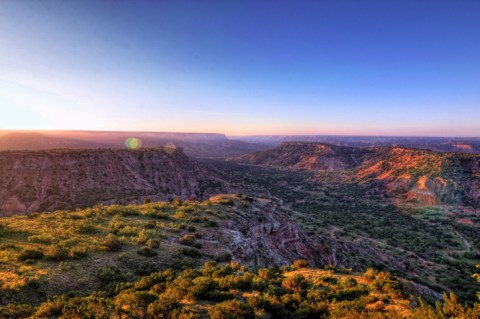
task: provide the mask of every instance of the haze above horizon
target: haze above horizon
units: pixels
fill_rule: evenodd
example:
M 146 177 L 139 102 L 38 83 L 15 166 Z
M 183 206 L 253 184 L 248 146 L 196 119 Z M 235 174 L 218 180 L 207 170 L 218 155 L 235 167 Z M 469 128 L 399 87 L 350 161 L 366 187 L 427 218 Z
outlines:
M 19 0 L 0 3 L 0 129 L 51 130 L 90 130 L 224 133 L 228 135 L 293 134 L 432 136 L 480 136 L 480 2 L 471 0 L 449 1 L 324 1 L 312 2 L 226 1 L 84 1 L 80 2 Z

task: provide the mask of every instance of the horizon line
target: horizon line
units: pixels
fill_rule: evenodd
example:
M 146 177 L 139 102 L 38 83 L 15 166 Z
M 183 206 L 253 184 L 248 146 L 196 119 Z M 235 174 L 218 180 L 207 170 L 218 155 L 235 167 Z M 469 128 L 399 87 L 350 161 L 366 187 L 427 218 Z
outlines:
M 40 132 L 38 133 L 47 132 L 80 132 L 103 133 L 152 133 L 175 134 L 197 134 L 220 135 L 227 137 L 238 137 L 236 138 L 245 137 L 292 137 L 296 136 L 300 137 L 304 136 L 341 137 L 366 137 L 407 138 L 473 138 L 475 139 L 480 138 L 480 135 L 463 136 L 459 135 L 386 135 L 364 134 L 342 134 L 328 133 L 330 134 L 322 133 L 298 133 L 290 134 L 286 133 L 264 134 L 231 134 L 219 132 L 202 132 L 168 131 L 153 131 L 131 130 L 110 130 L 74 129 L 70 130 L 66 129 L 0 129 L 0 132 Z

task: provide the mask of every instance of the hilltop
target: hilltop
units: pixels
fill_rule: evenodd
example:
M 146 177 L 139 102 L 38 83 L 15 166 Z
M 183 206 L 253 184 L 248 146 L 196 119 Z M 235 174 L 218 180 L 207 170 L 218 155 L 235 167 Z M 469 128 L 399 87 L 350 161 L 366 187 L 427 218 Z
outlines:
M 238 162 L 251 164 L 282 168 L 302 169 L 311 170 L 342 170 L 355 167 L 362 161 L 363 156 L 369 152 L 364 149 L 327 144 L 300 142 L 285 142 L 272 149 L 248 154 L 233 159 Z

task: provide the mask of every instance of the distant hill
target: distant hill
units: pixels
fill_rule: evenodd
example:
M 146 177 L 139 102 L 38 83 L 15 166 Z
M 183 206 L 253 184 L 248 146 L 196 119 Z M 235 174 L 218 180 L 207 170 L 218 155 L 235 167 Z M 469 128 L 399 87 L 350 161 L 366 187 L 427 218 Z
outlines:
M 357 169 L 357 176 L 360 181 L 382 181 L 386 188 L 388 194 L 400 194 L 405 200 L 433 205 L 444 203 L 455 203 L 468 205 L 476 207 L 480 207 L 480 155 L 475 155 L 455 153 L 442 153 L 426 150 L 410 149 L 395 147 L 374 148 L 371 153 L 365 157 L 363 162 Z
M 247 142 L 227 139 L 224 134 L 198 133 L 179 133 L 157 132 L 112 132 L 90 131 L 4 131 L 0 133 L 0 150 L 34 150 L 67 148 L 71 149 L 100 148 L 125 148 L 125 141 L 129 138 L 138 138 L 144 147 L 162 147 L 166 145 L 183 148 L 187 155 L 195 157 L 212 157 L 235 156 L 258 150 L 264 149 L 267 147 Z
M 480 154 L 480 137 L 422 137 L 408 136 L 404 137 L 400 136 L 364 136 L 320 135 L 266 135 L 262 136 L 245 136 L 229 137 L 233 139 L 273 147 L 285 142 L 300 141 L 304 142 L 325 143 L 342 146 L 361 147 L 392 146 L 397 146 L 411 148 L 428 149 L 441 152 L 452 152 L 473 153 Z
M 311 170 L 315 171 L 328 170 L 349 171 L 356 182 L 367 183 L 385 192 L 386 196 L 399 197 L 408 202 L 435 205 L 443 203 L 458 203 L 480 207 L 480 155 L 457 153 L 444 153 L 427 150 L 396 147 L 357 148 L 317 143 L 293 142 L 285 142 L 272 149 L 253 153 L 234 158 L 236 162 L 270 167 Z
M 258 165 L 262 165 L 281 168 L 305 169 L 310 170 L 341 170 L 355 167 L 360 164 L 364 157 L 369 151 L 364 149 L 324 144 L 317 143 L 295 142 L 284 142 L 275 148 L 244 155 L 236 158 L 235 161 Z
M 214 194 L 224 192 L 227 188 L 226 183 L 217 177 L 215 171 L 187 157 L 180 147 L 174 150 L 161 148 L 145 148 L 138 150 L 116 150 L 112 149 L 80 150 L 9 151 L 0 152 L 0 209 L 2 214 L 21 213 L 29 213 L 40 210 L 45 211 L 91 206 L 97 203 L 116 203 L 137 202 L 148 197 L 153 200 L 168 200 L 176 197 L 185 198 L 204 199 Z

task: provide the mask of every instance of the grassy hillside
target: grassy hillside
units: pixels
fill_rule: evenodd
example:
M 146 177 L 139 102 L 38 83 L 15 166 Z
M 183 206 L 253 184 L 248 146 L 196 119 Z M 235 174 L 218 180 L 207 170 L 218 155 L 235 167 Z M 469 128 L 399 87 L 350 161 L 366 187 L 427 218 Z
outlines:
M 244 251 L 236 249 L 234 258 L 244 258 L 251 249 L 258 260 L 269 258 L 273 265 L 279 257 L 293 258 L 296 245 L 283 247 L 285 251 L 272 249 L 270 241 L 293 241 L 285 233 L 282 238 L 274 237 L 283 232 L 249 233 L 247 228 L 269 228 L 260 218 L 273 213 L 270 201 L 258 200 L 241 195 L 222 195 L 203 202 L 150 203 L 125 206 L 116 205 L 95 207 L 71 212 L 65 211 L 0 218 L 0 318 L 214 318 L 425 318 L 425 313 L 432 313 L 431 318 L 443 318 L 435 313 L 441 310 L 426 306 L 418 308 L 418 295 L 435 300 L 435 294 L 426 288 L 405 280 L 399 280 L 388 273 L 371 269 L 364 273 L 352 273 L 350 269 L 339 269 L 329 266 L 324 269 L 307 269 L 308 261 L 297 261 L 293 267 L 284 266 L 263 268 L 253 263 L 249 265 L 229 262 L 232 258 L 231 249 L 241 247 L 241 231 L 253 238 L 257 235 L 271 239 L 258 239 L 257 246 L 247 246 Z M 449 299 L 447 305 L 455 304 L 454 311 L 460 314 L 472 313 L 479 308 L 465 307 Z M 232 223 L 242 223 L 246 218 L 253 219 L 253 224 L 245 224 L 245 230 L 237 231 Z M 233 232 L 233 237 L 224 236 Z
M 296 318 L 447 318 L 480 318 L 480 304 L 465 306 L 457 302 L 453 295 L 444 295 L 445 303 L 432 306 L 425 304 L 409 293 L 408 288 L 390 274 L 369 269 L 366 273 L 350 273 L 349 269 L 338 272 L 334 270 L 306 269 L 308 265 L 305 261 L 299 260 L 292 267 L 274 268 L 249 268 L 234 262 L 222 264 L 207 261 L 201 268 L 181 267 L 171 268 L 145 276 L 135 282 L 126 282 L 124 274 L 117 269 L 102 272 L 96 276 L 103 282 L 102 290 L 88 296 L 82 297 L 67 295 L 58 296 L 36 307 L 29 304 L 13 304 L 0 308 L 2 318 L 95 318 L 153 318 L 192 319 L 209 318 L 213 319 Z
M 209 201 L 198 202 L 151 203 L 134 206 L 101 206 L 73 212 L 61 211 L 50 213 L 38 213 L 26 216 L 16 216 L 0 219 L 0 304 L 12 302 L 28 302 L 37 303 L 45 300 L 47 296 L 65 293 L 85 294 L 102 287 L 103 283 L 97 279 L 99 273 L 117 269 L 125 279 L 133 280 L 139 276 L 161 269 L 176 263 L 198 264 L 208 259 L 229 260 L 230 255 L 222 250 L 225 245 L 215 240 L 219 223 L 231 217 L 233 200 L 217 197 Z

